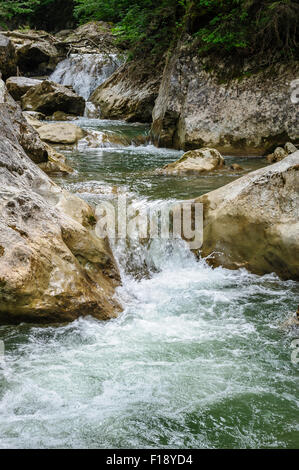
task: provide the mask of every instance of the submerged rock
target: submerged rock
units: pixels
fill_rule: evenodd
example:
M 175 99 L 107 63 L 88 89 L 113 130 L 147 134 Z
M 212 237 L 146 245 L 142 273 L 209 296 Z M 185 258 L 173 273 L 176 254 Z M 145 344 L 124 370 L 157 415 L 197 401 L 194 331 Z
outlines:
M 274 272 L 284 279 L 299 280 L 299 223 L 298 219 L 299 207 L 299 150 L 276 164 L 255 171 L 227 185 L 200 197 L 194 201 L 203 204 L 204 212 L 204 239 L 201 253 L 202 257 L 208 257 L 207 261 L 214 266 L 222 266 L 231 269 L 245 268 L 254 273 L 261 275 Z
M 165 166 L 162 170 L 163 173 L 181 174 L 184 173 L 198 173 L 207 172 L 222 168 L 225 164 L 224 158 L 221 155 L 217 150 L 208 148 L 199 149 L 187 152 L 178 160 Z
M 294 316 L 293 314 L 289 319 L 285 321 L 282 325 L 283 328 L 298 327 L 299 327 L 299 305 L 297 309 L 297 310 Z
M 22 125 L 32 130 L 34 140 L 36 136 L 35 131 L 26 122 L 19 108 L 7 92 L 2 82 L 0 87 L 0 187 L 5 188 L 0 195 L 0 320 L 1 324 L 25 322 L 46 323 L 71 321 L 82 315 L 92 315 L 100 319 L 106 319 L 116 316 L 120 308 L 114 298 L 115 287 L 120 283 L 118 270 L 107 240 L 97 238 L 94 229 L 95 219 L 93 211 L 84 201 L 55 185 L 42 170 L 35 165 L 26 154 L 28 150 L 27 145 L 22 149 L 22 139 L 19 139 L 19 119 L 22 119 Z M 44 150 L 46 146 L 37 138 Z
M 11 77 L 6 81 L 6 85 L 9 92 L 13 98 L 17 101 L 19 101 L 23 95 L 25 95 L 29 90 L 42 83 L 42 81 L 40 80 L 30 78 L 26 77 Z
M 30 159 L 36 163 L 46 162 L 48 159 L 48 153 L 43 142 L 41 141 L 37 132 L 25 119 L 20 108 L 8 92 L 4 82 L 0 79 L 0 109 L 1 113 L 0 130 L 0 135 L 5 137 L 20 144 Z M 13 126 L 8 123 L 13 123 Z
M 50 123 L 48 124 L 44 124 L 38 127 L 38 132 L 40 137 L 43 141 L 55 144 L 74 144 L 79 140 L 84 137 L 84 131 L 79 127 L 71 123 Z
M 15 75 L 17 70 L 17 58 L 15 49 L 14 45 L 10 39 L 1 34 L 0 35 L 0 71 L 4 79 L 12 75 Z
M 28 110 L 41 112 L 47 115 L 51 115 L 57 111 L 62 111 L 66 113 L 80 116 L 84 114 L 85 102 L 83 98 L 67 87 L 45 80 L 39 85 L 28 91 L 21 99 L 23 110 Z
M 69 174 L 73 172 L 73 169 L 69 166 L 68 165 L 66 161 L 66 157 L 62 154 L 58 152 L 52 147 L 49 145 L 45 143 L 46 148 L 48 152 L 48 161 L 43 163 L 40 163 L 39 166 L 44 172 L 51 175 L 52 173 L 56 173 Z

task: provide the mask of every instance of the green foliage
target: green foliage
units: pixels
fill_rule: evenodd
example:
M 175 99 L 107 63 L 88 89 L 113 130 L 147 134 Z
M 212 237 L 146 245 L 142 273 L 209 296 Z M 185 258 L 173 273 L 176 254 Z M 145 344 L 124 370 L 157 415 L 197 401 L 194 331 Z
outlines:
M 298 54 L 299 0 L 121 0 L 0 0 L 0 22 L 9 21 L 16 17 L 20 19 L 19 24 L 26 24 L 51 28 L 58 28 L 68 24 L 73 11 L 73 20 L 83 23 L 93 20 L 105 21 L 113 24 L 113 32 L 118 42 L 131 49 L 131 56 L 146 54 L 150 51 L 156 55 L 164 53 L 180 34 L 188 33 L 197 45 L 200 53 L 217 53 L 232 56 L 248 56 L 261 55 L 269 62 L 271 55 L 292 58 Z M 62 18 L 64 13 L 67 18 Z
M 290 57 L 294 55 L 298 48 L 299 4 L 298 0 L 283 0 L 279 1 L 265 0 L 196 0 L 194 6 L 198 15 L 203 14 L 207 21 L 195 34 L 200 43 L 200 51 L 223 50 L 227 52 L 242 51 L 247 55 L 276 53 L 286 54 Z

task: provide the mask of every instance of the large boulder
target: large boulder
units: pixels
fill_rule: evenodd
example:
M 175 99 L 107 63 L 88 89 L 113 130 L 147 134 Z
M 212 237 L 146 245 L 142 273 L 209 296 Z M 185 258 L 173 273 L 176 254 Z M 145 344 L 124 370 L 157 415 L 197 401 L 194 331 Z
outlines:
M 13 98 L 17 101 L 19 101 L 23 95 L 27 93 L 30 89 L 42 83 L 42 81 L 37 79 L 34 79 L 26 77 L 11 77 L 6 81 L 6 85 L 9 92 Z
M 52 146 L 45 143 L 46 148 L 48 153 L 48 157 L 47 162 L 40 163 L 39 166 L 43 171 L 49 175 L 61 173 L 65 175 L 72 173 L 73 169 L 67 164 L 66 157 L 62 154 L 56 151 Z
M 14 45 L 10 39 L 1 34 L 0 35 L 0 71 L 4 79 L 12 75 L 15 75 L 17 70 L 17 58 L 15 49 Z
M 42 75 L 51 73 L 55 68 L 58 62 L 64 59 L 67 53 L 67 46 L 50 34 L 44 31 L 38 31 L 34 30 L 22 31 L 17 30 L 4 32 L 3 33 L 15 46 L 17 58 L 16 58 L 18 67 L 22 73 L 36 74 L 40 74 Z M 14 72 L 9 75 L 15 75 L 15 72 Z
M 266 159 L 267 157 L 268 162 L 273 163 L 280 161 L 288 156 L 288 155 L 297 151 L 297 149 L 295 145 L 289 142 L 287 142 L 284 147 L 285 148 L 279 147 L 277 147 L 272 154 L 267 155 Z
M 221 169 L 225 164 L 224 158 L 221 155 L 217 150 L 208 148 L 204 148 L 187 152 L 178 160 L 167 165 L 162 169 L 163 173 L 177 174 L 192 173 L 199 173 L 212 171 L 217 169 Z
M 120 283 L 118 270 L 109 246 L 108 241 L 97 237 L 94 230 L 95 220 L 93 210 L 84 201 L 62 189 L 52 182 L 46 174 L 31 161 L 24 151 L 17 138 L 19 114 L 14 115 L 9 103 L 2 100 L 0 118 L 0 187 L 5 188 L 0 195 L 0 320 L 2 324 L 23 322 L 52 323 L 71 321 L 81 316 L 92 315 L 100 319 L 108 319 L 116 316 L 120 308 L 114 299 L 115 287 Z
M 22 97 L 21 101 L 23 110 L 28 110 L 41 112 L 47 115 L 51 115 L 57 111 L 62 111 L 66 113 L 83 116 L 85 107 L 85 102 L 83 98 L 79 96 L 69 88 L 46 80 L 39 85 L 31 89 Z
M 164 70 L 163 78 L 153 112 L 152 136 L 160 146 L 190 150 L 203 147 L 212 147 L 227 155 L 265 155 L 274 147 L 299 138 L 298 117 L 298 105 L 291 102 L 291 82 L 299 77 L 299 63 L 280 64 L 260 69 L 257 63 L 245 63 L 244 68 L 238 71 L 238 77 L 230 80 L 229 75 L 233 73 L 231 61 L 217 60 L 217 64 L 208 63 L 212 59 L 200 57 L 192 39 L 189 47 L 187 39 L 179 43 L 177 49 L 170 54 Z
M 129 122 L 151 122 L 152 118 L 152 113 L 155 101 L 158 95 L 159 86 L 162 75 L 162 68 L 161 64 L 154 66 L 143 59 L 142 61 L 136 62 L 128 62 L 122 66 L 115 72 L 101 85 L 93 92 L 89 100 L 101 110 L 101 118 L 118 119 L 124 119 Z
M 227 185 L 198 198 L 194 201 L 203 204 L 204 218 L 203 244 L 201 252 L 202 257 L 208 257 L 207 261 L 214 266 L 222 266 L 232 269 L 245 268 L 254 273 L 261 275 L 274 272 L 284 279 L 299 280 L 299 222 L 298 218 L 299 208 L 299 150 L 279 162 L 251 173 Z
M 68 145 L 76 143 L 79 140 L 84 137 L 84 133 L 81 128 L 71 123 L 52 123 L 48 124 L 44 124 L 38 127 L 38 132 L 40 137 L 43 141 L 48 142 L 54 144 L 66 144 Z

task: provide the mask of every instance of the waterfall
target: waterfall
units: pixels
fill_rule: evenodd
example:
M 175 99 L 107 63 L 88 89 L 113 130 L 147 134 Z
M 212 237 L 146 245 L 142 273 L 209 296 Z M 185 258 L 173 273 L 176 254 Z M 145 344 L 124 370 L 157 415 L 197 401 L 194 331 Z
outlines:
M 112 75 L 123 62 L 123 60 L 116 54 L 100 54 L 71 54 L 69 57 L 58 64 L 55 70 L 50 76 L 50 80 L 63 85 L 71 85 L 76 92 L 87 101 L 92 92 Z

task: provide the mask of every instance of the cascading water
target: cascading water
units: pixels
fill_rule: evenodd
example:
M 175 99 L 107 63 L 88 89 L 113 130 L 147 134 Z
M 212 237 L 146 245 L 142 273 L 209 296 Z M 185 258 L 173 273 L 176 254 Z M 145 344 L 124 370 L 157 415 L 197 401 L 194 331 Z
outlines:
M 122 284 L 117 294 L 125 310 L 117 319 L 104 323 L 91 318 L 80 319 L 68 325 L 43 327 L 28 325 L 0 327 L 0 335 L 6 346 L 5 361 L 0 369 L 0 412 L 1 434 L 0 447 L 97 448 L 231 448 L 295 448 L 298 444 L 298 367 L 291 362 L 291 345 L 297 332 L 282 330 L 281 325 L 298 304 L 298 283 L 281 281 L 274 274 L 261 277 L 250 274 L 245 270 L 231 271 L 221 268 L 213 269 L 203 260 L 197 261 L 183 241 L 126 242 L 122 240 L 112 246 L 122 274 Z M 179 152 L 150 146 L 130 147 L 77 148 L 67 155 L 76 171 L 65 180 L 58 179 L 59 183 L 94 204 L 106 199 L 115 201 L 116 193 L 126 194 L 134 206 L 162 206 L 172 200 L 187 198 L 216 188 L 236 178 L 236 174 L 228 175 L 169 177 L 155 174 L 155 169 L 178 158 Z M 110 130 L 124 133 L 129 139 L 137 133 L 146 133 L 146 129 L 124 123 L 80 120 L 81 125 L 99 132 Z M 242 167 L 253 169 L 265 164 L 262 159 L 242 159 Z
M 116 54 L 96 54 L 72 54 L 66 59 L 58 64 L 55 70 L 50 77 L 50 80 L 63 85 L 71 85 L 76 92 L 86 100 L 90 97 L 91 93 L 117 70 L 123 62 L 122 58 Z

